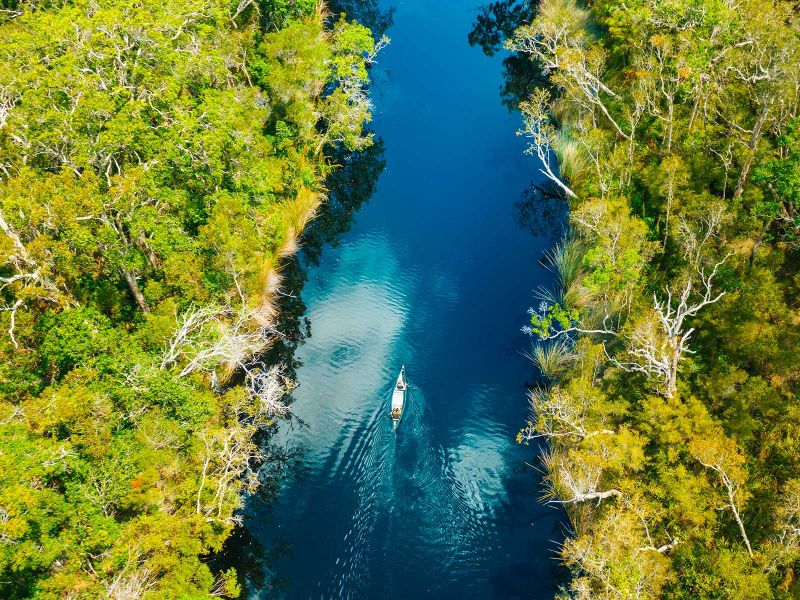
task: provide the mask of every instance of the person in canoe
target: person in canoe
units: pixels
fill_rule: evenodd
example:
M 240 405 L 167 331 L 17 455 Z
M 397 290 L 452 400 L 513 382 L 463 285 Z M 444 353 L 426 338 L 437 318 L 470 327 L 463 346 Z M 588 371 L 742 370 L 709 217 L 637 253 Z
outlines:
M 390 415 L 392 422 L 393 429 L 396 429 L 404 412 L 404 407 L 408 386 L 405 375 L 405 368 L 403 365 L 397 378 L 396 384 L 392 394 L 391 408 Z

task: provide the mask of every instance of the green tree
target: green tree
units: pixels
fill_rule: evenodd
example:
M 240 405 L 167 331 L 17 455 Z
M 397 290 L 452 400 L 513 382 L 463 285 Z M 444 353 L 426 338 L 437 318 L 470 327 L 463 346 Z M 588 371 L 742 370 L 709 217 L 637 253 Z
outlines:
M 789 524 L 795 517 L 796 444 L 798 375 L 796 324 L 800 298 L 795 220 L 800 18 L 792 3 L 754 0 L 735 5 L 717 0 L 659 2 L 606 0 L 586 5 L 567 0 L 548 0 L 507 39 L 507 48 L 527 55 L 548 84 L 520 105 L 531 153 L 570 204 L 571 234 L 561 246 L 579 250 L 577 257 L 560 249 L 551 261 L 558 275 L 558 289 L 543 291 L 541 308 L 533 311 L 529 332 L 560 343 L 533 353 L 548 368 L 548 387 L 531 393 L 532 418 L 518 439 L 546 438 L 551 446 L 545 462 L 552 501 L 566 505 L 573 529 L 560 554 L 576 575 L 564 592 L 574 598 L 746 598 L 789 597 L 795 593 L 796 541 Z M 559 160 L 558 172 L 548 162 L 553 151 Z M 587 348 L 600 348 L 589 362 Z
M 220 548 L 238 521 L 243 492 L 256 488 L 262 452 L 254 437 L 271 431 L 287 409 L 283 399 L 290 384 L 279 365 L 265 365 L 258 359 L 275 337 L 274 299 L 280 284 L 279 265 L 324 197 L 323 179 L 334 169 L 324 154 L 328 149 L 363 149 L 372 142 L 361 126 L 370 118 L 366 88 L 369 64 L 377 48 L 368 29 L 344 19 L 332 20 L 316 2 L 139 2 L 73 0 L 65 3 L 5 2 L 0 15 L 0 309 L 0 463 L 0 596 L 7 598 L 157 598 L 238 596 L 235 572 L 212 573 L 204 557 Z

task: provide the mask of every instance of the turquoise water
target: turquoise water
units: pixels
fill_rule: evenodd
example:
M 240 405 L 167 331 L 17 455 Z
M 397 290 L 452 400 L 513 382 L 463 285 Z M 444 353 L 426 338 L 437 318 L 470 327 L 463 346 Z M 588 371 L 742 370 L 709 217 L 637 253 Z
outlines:
M 518 224 L 514 206 L 538 174 L 534 160 L 523 154 L 525 142 L 514 135 L 521 121 L 500 104 L 501 58 L 488 58 L 466 42 L 478 6 L 471 1 L 406 0 L 395 5 L 392 43 L 374 68 L 375 130 L 384 141 L 386 166 L 372 200 L 355 217 L 354 226 L 310 268 L 302 293 L 311 334 L 295 355 L 300 362 L 293 412 L 305 425 L 286 429 L 282 441 L 299 449 L 299 473 L 283 484 L 270 514 L 252 507 L 247 523 L 248 532 L 266 548 L 283 550 L 269 561 L 270 577 L 282 586 L 257 590 L 255 596 L 387 598 L 553 598 L 553 556 L 563 532 L 559 512 L 538 502 L 537 473 L 524 462 L 535 464 L 537 449 L 516 446 L 515 435 L 526 419 L 525 384 L 536 376 L 523 354 L 531 342 L 520 330 L 535 287 L 549 280 L 538 260 L 553 240 L 534 236 Z M 392 383 L 404 363 L 412 386 L 410 405 L 396 434 L 387 416 Z

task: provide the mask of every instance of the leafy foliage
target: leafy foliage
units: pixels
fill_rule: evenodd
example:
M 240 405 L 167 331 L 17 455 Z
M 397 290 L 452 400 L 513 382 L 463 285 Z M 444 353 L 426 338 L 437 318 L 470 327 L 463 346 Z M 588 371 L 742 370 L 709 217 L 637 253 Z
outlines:
M 582 261 L 552 262 L 561 276 L 525 329 L 547 343 L 556 337 L 567 360 L 550 369 L 549 346 L 534 354 L 548 369 L 549 386 L 530 393 L 533 416 L 518 440 L 545 438 L 550 442 L 545 458 L 549 498 L 567 507 L 573 529 L 560 554 L 575 576 L 562 595 L 571 598 L 796 598 L 796 573 L 800 565 L 797 429 L 800 343 L 795 332 L 800 298 L 797 245 L 798 136 L 797 87 L 800 77 L 800 19 L 794 3 L 751 0 L 734 4 L 715 0 L 661 2 L 604 0 L 586 5 L 567 0 L 548 0 L 506 40 L 508 49 L 527 55 L 549 83 L 521 104 L 531 154 L 546 160 L 555 151 L 561 170 L 542 169 L 570 203 L 570 243 L 581 250 Z
M 361 127 L 371 116 L 365 86 L 375 45 L 366 27 L 326 15 L 315 2 L 120 1 L 4 2 L 0 28 L 0 320 L 4 334 L 0 342 L 0 595 L 5 598 L 157 598 L 239 596 L 235 571 L 212 574 L 203 556 L 220 549 L 237 521 L 243 493 L 256 489 L 262 454 L 254 439 L 256 432 L 269 432 L 286 409 L 281 400 L 289 386 L 278 366 L 266 366 L 257 359 L 272 340 L 279 260 L 296 248 L 296 239 L 323 199 L 323 180 L 331 171 L 325 149 L 365 149 L 372 139 Z

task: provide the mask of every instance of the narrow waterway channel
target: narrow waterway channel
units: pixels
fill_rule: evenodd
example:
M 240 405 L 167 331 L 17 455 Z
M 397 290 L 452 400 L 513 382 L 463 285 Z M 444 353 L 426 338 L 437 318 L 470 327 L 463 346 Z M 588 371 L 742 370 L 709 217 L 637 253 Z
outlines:
M 267 548 L 283 547 L 286 554 L 270 561 L 270 577 L 284 584 L 256 594 L 263 597 L 456 598 L 553 598 L 553 556 L 562 533 L 558 512 L 538 503 L 537 475 L 525 462 L 535 459 L 536 449 L 516 446 L 514 436 L 526 418 L 525 385 L 535 374 L 521 353 L 530 343 L 521 331 L 535 286 L 549 281 L 538 260 L 552 239 L 534 236 L 515 221 L 514 204 L 537 176 L 537 164 L 523 153 L 525 141 L 513 135 L 521 122 L 500 103 L 501 58 L 488 58 L 466 42 L 477 8 L 475 0 L 405 0 L 395 5 L 392 45 L 382 53 L 374 70 L 375 131 L 384 140 L 386 167 L 374 196 L 336 246 L 324 248 L 318 265 L 311 268 L 302 294 L 312 334 L 296 353 L 301 362 L 293 411 L 307 426 L 286 431 L 286 440 L 302 449 L 300 475 L 285 482 L 269 515 L 251 511 L 246 523 L 250 533 Z M 411 406 L 395 434 L 387 417 L 391 385 L 402 363 L 412 385 Z

